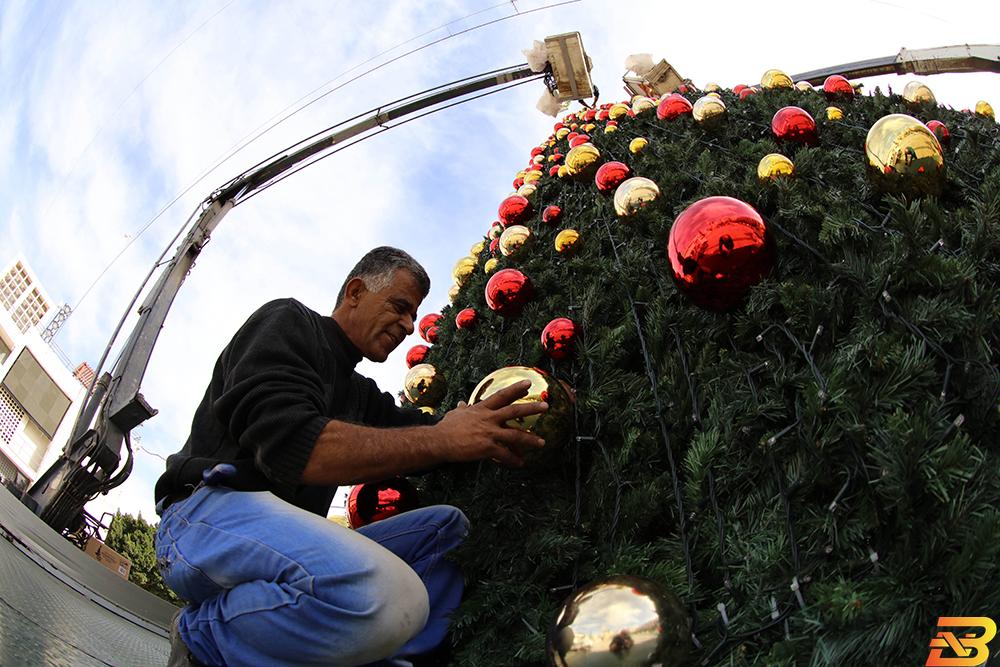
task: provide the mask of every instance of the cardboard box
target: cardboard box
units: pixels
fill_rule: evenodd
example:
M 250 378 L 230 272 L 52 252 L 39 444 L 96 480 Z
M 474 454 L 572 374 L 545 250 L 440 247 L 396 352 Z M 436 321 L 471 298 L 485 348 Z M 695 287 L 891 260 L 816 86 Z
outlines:
M 85 552 L 113 572 L 125 579 L 128 579 L 131 566 L 130 559 L 118 553 L 94 537 L 90 537 L 86 543 Z

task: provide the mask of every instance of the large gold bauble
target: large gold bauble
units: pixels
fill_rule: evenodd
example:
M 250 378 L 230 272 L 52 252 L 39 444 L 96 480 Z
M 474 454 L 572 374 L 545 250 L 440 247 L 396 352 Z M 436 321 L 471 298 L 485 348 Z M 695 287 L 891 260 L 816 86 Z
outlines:
M 522 250 L 529 245 L 533 238 L 533 235 L 528 227 L 521 225 L 512 225 L 507 227 L 501 236 L 499 241 L 499 245 L 501 252 L 504 256 L 515 256 Z
M 697 123 L 707 126 L 713 126 L 718 123 L 725 117 L 726 109 L 726 104 L 720 99 L 715 97 L 705 96 L 698 99 L 694 104 L 692 110 L 692 115 Z
M 641 96 L 634 100 L 631 107 L 634 114 L 638 115 L 642 113 L 656 108 L 656 103 L 648 97 Z
M 621 218 L 633 215 L 650 202 L 656 199 L 660 193 L 659 189 L 655 182 L 645 177 L 632 177 L 622 182 L 615 191 L 614 202 L 616 212 Z
M 839 108 L 835 106 L 827 106 L 826 109 L 826 116 L 828 120 L 833 121 L 838 121 L 843 119 L 844 115 L 843 111 Z
M 788 157 L 777 153 L 773 153 L 764 156 L 760 161 L 757 168 L 758 179 L 763 182 L 774 180 L 780 177 L 790 176 L 794 176 L 794 165 Z
M 564 229 L 558 233 L 554 241 L 555 250 L 561 254 L 568 255 L 575 253 L 579 249 L 580 243 L 580 235 L 578 231 L 573 229 Z
M 768 69 L 763 75 L 761 79 L 761 87 L 765 89 L 793 88 L 793 83 L 791 78 L 785 73 L 778 69 Z
M 535 194 L 537 193 L 537 185 L 532 182 L 526 182 L 520 186 L 516 192 L 516 194 L 521 196 L 529 200 L 529 202 L 533 202 Z
M 995 120 L 995 114 L 991 105 L 987 101 L 981 100 L 976 102 L 975 109 L 976 114 L 990 119 L 991 120 Z
M 533 170 L 526 173 L 524 177 L 524 184 L 533 184 L 540 180 L 543 176 L 543 172 L 538 170 Z
M 913 104 L 936 104 L 936 99 L 930 88 L 925 84 L 919 81 L 911 81 L 904 86 L 903 97 L 906 102 Z
M 480 241 L 473 245 L 470 249 L 470 255 L 476 259 L 482 253 L 486 246 L 486 241 Z
M 567 154 L 565 159 L 568 175 L 572 176 L 585 177 L 593 173 L 599 165 L 601 158 L 599 150 L 592 143 L 583 143 L 571 149 Z
M 454 303 L 458 296 L 461 288 L 458 284 L 453 284 L 449 289 L 448 295 L 450 302 Z
M 642 137 L 635 137 L 629 144 L 629 148 L 630 152 L 634 154 L 638 154 L 642 151 L 647 147 L 649 142 L 646 138 Z
M 455 284 L 460 286 L 464 284 L 468 278 L 474 271 L 478 262 L 476 258 L 472 257 L 462 257 L 455 265 L 452 273 L 453 279 Z
M 494 371 L 481 380 L 472 392 L 468 404 L 473 405 L 487 398 L 496 392 L 524 380 L 531 382 L 527 395 L 519 399 L 514 403 L 545 402 L 549 405 L 547 412 L 507 421 L 505 425 L 532 433 L 544 439 L 547 447 L 559 446 L 569 435 L 572 407 L 571 398 L 561 383 L 540 369 L 523 366 L 508 366 Z
M 437 405 L 447 392 L 447 386 L 444 376 L 436 370 L 434 366 L 428 363 L 420 363 L 410 368 L 404 379 L 404 392 L 408 400 L 415 405 L 421 407 L 426 406 L 433 407 Z
M 614 132 L 618 131 L 617 125 L 610 125 L 610 124 L 605 127 L 604 132 L 606 134 L 614 133 Z
M 617 120 L 621 119 L 623 117 L 627 116 L 630 109 L 628 105 L 623 103 L 617 103 L 612 105 L 608 111 L 608 115 L 610 119 Z
M 939 194 L 944 180 L 945 168 L 942 148 L 935 134 L 916 118 L 903 114 L 892 114 L 879 119 L 869 131 L 865 143 L 865 149 L 869 172 L 876 186 L 883 192 L 909 194 Z
M 557 176 L 559 178 L 565 178 L 569 176 L 569 170 L 565 163 L 558 167 Z
M 715 92 L 716 93 L 720 92 L 722 89 L 720 85 L 716 83 L 708 83 L 704 86 L 703 90 L 707 93 Z
M 567 127 L 563 127 L 556 131 L 556 135 L 557 139 L 562 140 L 570 133 L 570 129 Z
M 550 662 L 557 667 L 674 667 L 688 664 L 690 642 L 690 620 L 684 606 L 676 596 L 649 580 L 628 576 L 615 576 L 592 584 L 574 593 L 564 604 L 549 635 L 547 650 Z
M 493 272 L 496 268 L 499 262 L 497 258 L 494 257 L 487 260 L 484 264 L 484 273 L 489 274 Z

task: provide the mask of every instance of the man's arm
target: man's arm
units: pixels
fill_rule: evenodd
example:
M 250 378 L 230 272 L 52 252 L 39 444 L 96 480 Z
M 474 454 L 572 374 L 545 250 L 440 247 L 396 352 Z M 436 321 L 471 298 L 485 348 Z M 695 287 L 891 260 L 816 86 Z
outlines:
M 544 403 L 512 403 L 527 394 L 530 383 L 525 381 L 497 392 L 474 406 L 461 404 L 435 425 L 398 428 L 376 428 L 335 420 L 329 421 L 318 437 L 302 475 L 301 482 L 308 485 L 341 485 L 386 479 L 393 476 L 430 468 L 443 463 L 470 461 L 491 458 L 510 466 L 523 466 L 522 452 L 544 446 L 544 440 L 534 435 L 504 425 L 508 420 L 544 412 L 548 406 Z

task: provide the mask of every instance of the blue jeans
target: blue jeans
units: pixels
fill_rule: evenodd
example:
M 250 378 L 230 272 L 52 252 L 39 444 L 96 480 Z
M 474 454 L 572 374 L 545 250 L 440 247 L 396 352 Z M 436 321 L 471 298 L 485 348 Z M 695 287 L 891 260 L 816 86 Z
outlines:
M 464 584 L 457 566 L 442 557 L 463 541 L 469 524 L 459 509 L 442 505 L 413 510 L 353 531 L 285 502 L 268 492 L 241 492 L 218 486 L 201 486 L 187 499 L 170 505 L 162 515 L 156 537 L 156 555 L 166 584 L 189 603 L 177 620 L 180 635 L 195 658 L 208 665 L 362 665 L 384 660 L 387 665 L 408 663 L 391 659 L 428 652 L 445 638 L 449 615 L 460 602 Z

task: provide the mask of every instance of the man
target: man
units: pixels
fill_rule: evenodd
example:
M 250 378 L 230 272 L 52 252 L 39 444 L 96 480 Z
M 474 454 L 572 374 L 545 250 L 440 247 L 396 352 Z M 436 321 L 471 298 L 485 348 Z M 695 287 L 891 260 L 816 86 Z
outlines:
M 449 615 L 462 597 L 462 576 L 444 556 L 464 539 L 468 522 L 459 510 L 445 506 L 421 508 L 351 531 L 324 519 L 338 485 L 380 480 L 450 462 L 492 459 L 511 466 L 522 465 L 521 452 L 544 445 L 540 438 L 505 426 L 506 420 L 545 411 L 546 403 L 512 403 L 527 393 L 527 382 L 507 389 L 472 407 L 461 404 L 436 423 L 419 411 L 400 408 L 371 381 L 353 370 L 362 357 L 381 363 L 413 330 L 418 307 L 430 289 L 425 270 L 404 251 L 382 246 L 366 254 L 346 278 L 331 317 L 321 316 L 291 298 L 267 303 L 250 317 L 221 353 L 183 449 L 170 457 L 155 490 L 161 520 L 156 539 L 157 559 L 166 583 L 190 604 L 175 618 L 170 665 L 318 665 L 409 664 L 404 658 L 433 650 L 444 638 Z

